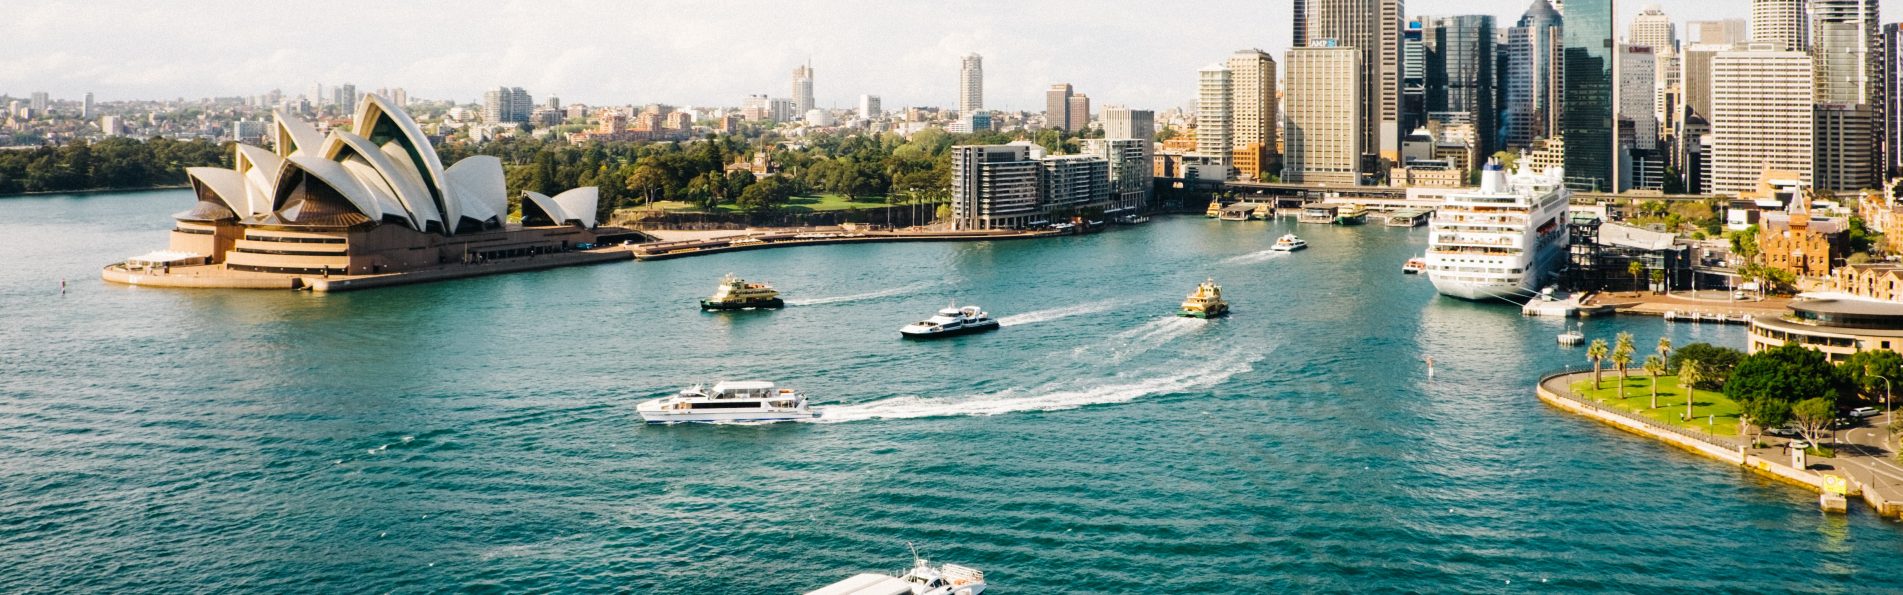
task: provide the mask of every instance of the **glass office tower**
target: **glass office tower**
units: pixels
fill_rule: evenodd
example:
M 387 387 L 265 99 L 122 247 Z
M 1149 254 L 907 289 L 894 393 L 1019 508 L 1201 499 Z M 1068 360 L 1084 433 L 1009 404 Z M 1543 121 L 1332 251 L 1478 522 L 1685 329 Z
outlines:
M 1564 165 L 1568 185 L 1576 189 L 1613 191 L 1617 176 L 1616 168 L 1618 164 L 1615 129 L 1614 64 L 1614 8 L 1615 0 L 1567 0 L 1563 10 L 1563 90 L 1561 102 L 1561 131 L 1565 142 Z

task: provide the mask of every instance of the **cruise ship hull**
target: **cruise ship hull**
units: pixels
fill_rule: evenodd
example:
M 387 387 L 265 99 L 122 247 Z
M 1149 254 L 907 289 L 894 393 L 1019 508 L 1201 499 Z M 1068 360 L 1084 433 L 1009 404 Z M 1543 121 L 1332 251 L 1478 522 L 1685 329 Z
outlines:
M 1442 295 L 1464 300 L 1485 302 L 1502 301 L 1523 302 L 1533 293 L 1531 289 L 1522 285 L 1494 284 L 1453 281 L 1441 279 L 1431 279 L 1437 291 Z

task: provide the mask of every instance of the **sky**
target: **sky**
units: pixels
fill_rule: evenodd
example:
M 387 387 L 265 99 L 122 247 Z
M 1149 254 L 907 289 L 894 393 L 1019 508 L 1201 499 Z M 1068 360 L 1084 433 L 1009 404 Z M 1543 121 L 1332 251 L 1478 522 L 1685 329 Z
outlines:
M 0 94 L 21 97 L 37 90 L 75 99 L 92 90 L 100 101 L 252 95 L 278 88 L 290 95 L 307 93 L 313 84 L 353 83 L 360 91 L 401 86 L 413 97 L 474 101 L 494 86 L 523 86 L 539 101 L 554 94 L 567 103 L 738 106 L 747 94 L 790 96 L 790 70 L 810 59 L 820 107 L 854 107 L 860 94 L 880 95 L 884 107 L 955 104 L 959 57 L 974 52 L 984 56 L 986 105 L 991 109 L 1042 110 L 1044 90 L 1053 82 L 1070 82 L 1095 104 L 1157 109 L 1189 104 L 1195 93 L 1196 71 L 1238 49 L 1261 48 L 1280 58 L 1289 44 L 1291 0 L 969 0 L 945 3 L 925 0 L 464 0 L 195 0 L 180 3 L 143 0 L 43 0 L 11 2 L 0 10 Z M 1532 0 L 1412 0 L 1408 15 L 1492 14 L 1508 27 Z M 1749 0 L 1654 0 L 1676 21 L 1747 17 Z M 1885 21 L 1903 19 L 1903 2 L 1893 1 L 1883 9 Z M 1621 1 L 1622 27 L 1642 4 Z

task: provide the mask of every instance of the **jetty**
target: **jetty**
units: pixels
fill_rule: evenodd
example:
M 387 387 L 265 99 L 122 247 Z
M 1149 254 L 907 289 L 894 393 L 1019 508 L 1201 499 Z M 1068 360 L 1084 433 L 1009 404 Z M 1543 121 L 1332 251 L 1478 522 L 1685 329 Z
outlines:
M 1434 210 L 1419 208 L 1404 208 L 1386 214 L 1383 219 L 1386 226 L 1391 227 L 1418 227 L 1426 224 L 1432 215 Z

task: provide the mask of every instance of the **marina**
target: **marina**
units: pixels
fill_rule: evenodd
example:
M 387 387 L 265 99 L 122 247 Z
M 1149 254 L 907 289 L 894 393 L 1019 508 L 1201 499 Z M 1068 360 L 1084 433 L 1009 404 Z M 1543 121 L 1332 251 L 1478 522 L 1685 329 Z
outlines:
M 517 590 L 733 593 L 795 593 L 886 567 L 897 545 L 915 540 L 935 558 L 982 570 L 993 592 L 1070 592 L 1082 585 L 1138 585 L 1162 593 L 1258 592 L 1265 585 L 1317 591 L 1409 590 L 1427 582 L 1457 592 L 1497 592 L 1506 580 L 1564 590 L 1841 591 L 1839 569 L 1872 593 L 1903 589 L 1885 573 L 1903 536 L 1892 523 L 1859 511 L 1819 519 L 1816 496 L 1535 403 L 1528 390 L 1546 371 L 1586 365 L 1581 350 L 1554 343 L 1570 320 L 1521 316 L 1514 306 L 1449 299 L 1393 269 L 1427 248 L 1427 233 L 1383 226 L 1300 226 L 1288 218 L 1244 226 L 1193 216 L 1158 216 L 1151 224 L 1032 242 L 869 242 L 562 268 L 350 293 L 158 291 L 97 281 L 98 264 L 145 250 L 190 191 L 9 198 L 0 231 L 24 250 L 0 275 L 0 297 L 22 306 L 0 333 L 0 371 L 16 394 L 0 453 L 35 464 L 10 470 L 0 488 L 10 508 L 8 592 L 187 590 L 232 583 L 272 592 Z M 645 424 L 635 406 L 696 380 L 765 378 L 809 396 L 823 415 L 801 424 Z M 901 342 L 889 333 L 955 298 L 1014 320 L 1006 330 L 943 341 Z M 1744 344 L 1745 327 L 1625 316 L 1587 319 L 1586 336 L 1668 336 L 1676 343 Z M 724 272 L 787 290 L 788 307 L 768 315 L 700 315 L 692 306 Z M 1211 276 L 1247 310 L 1213 323 L 1174 315 L 1186 293 Z M 1313 248 L 1291 256 L 1269 251 L 1278 237 L 1297 231 Z M 376 555 L 292 556 L 272 545 L 284 544 Z M 1700 518 L 1750 519 L 1719 540 Z M 1739 574 L 1768 551 L 1790 562 Z M 1275 304 L 1302 304 L 1298 314 L 1267 314 Z M 706 552 L 738 552 L 745 565 Z

